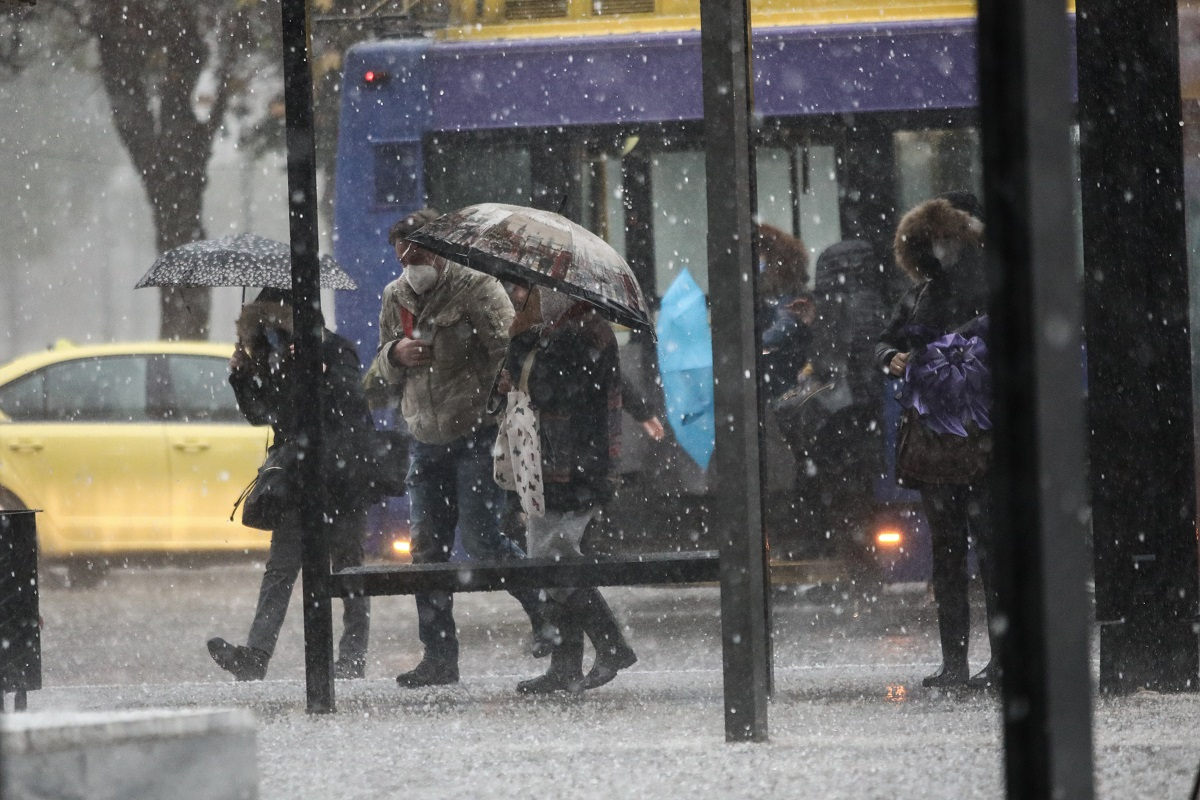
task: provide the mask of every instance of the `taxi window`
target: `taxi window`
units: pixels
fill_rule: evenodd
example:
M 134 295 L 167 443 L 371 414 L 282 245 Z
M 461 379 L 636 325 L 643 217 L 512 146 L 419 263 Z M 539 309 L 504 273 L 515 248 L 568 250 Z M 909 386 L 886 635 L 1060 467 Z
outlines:
M 178 422 L 216 422 L 225 423 L 245 421 L 237 406 L 236 399 L 228 380 L 228 368 L 226 359 L 203 356 L 187 356 L 171 355 L 168 360 L 168 372 L 171 391 L 167 419 Z
M 50 366 L 43 369 L 46 421 L 109 422 L 142 422 L 148 419 L 146 404 L 146 358 L 139 356 L 116 356 L 77 360 Z
M 0 388 L 0 411 L 12 421 L 36 421 L 44 418 L 43 376 L 39 373 L 33 373 Z

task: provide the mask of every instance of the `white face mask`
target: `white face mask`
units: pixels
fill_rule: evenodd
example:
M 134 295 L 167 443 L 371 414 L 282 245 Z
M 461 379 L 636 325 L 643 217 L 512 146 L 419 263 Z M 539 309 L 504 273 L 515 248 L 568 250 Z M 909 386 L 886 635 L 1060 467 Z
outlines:
M 423 294 L 433 288 L 438 280 L 439 274 L 434 266 L 422 264 L 405 266 L 403 276 L 416 294 Z

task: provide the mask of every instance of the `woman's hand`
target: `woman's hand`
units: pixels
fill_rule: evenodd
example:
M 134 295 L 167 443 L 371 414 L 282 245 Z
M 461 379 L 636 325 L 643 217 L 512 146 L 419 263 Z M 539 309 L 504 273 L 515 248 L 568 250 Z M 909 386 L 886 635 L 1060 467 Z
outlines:
M 428 366 L 432 361 L 431 345 L 427 340 L 403 338 L 393 344 L 388 354 L 389 361 L 395 366 L 415 367 Z
M 911 353 L 897 353 L 890 361 L 888 367 L 888 371 L 892 376 L 899 377 L 903 376 Z
M 513 387 L 510 374 L 507 369 L 501 370 L 501 371 L 497 380 L 496 389 L 497 393 L 504 395 L 511 391 Z
M 815 320 L 816 316 L 816 304 L 811 296 L 802 296 L 793 300 L 785 306 L 788 311 L 800 321 L 804 324 L 811 326 Z
M 244 347 L 243 343 L 239 340 L 235 345 L 235 349 L 229 361 L 229 366 L 232 371 L 238 371 L 249 367 L 251 362 L 251 357 Z

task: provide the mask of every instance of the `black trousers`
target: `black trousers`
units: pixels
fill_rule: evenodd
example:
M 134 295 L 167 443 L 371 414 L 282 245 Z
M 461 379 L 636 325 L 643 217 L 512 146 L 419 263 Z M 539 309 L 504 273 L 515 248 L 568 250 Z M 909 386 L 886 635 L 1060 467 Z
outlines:
M 282 525 L 273 531 L 269 553 L 261 584 L 257 607 L 248 638 L 248 646 L 272 655 L 285 618 L 291 594 L 302 567 L 301 534 L 298 514 L 289 514 Z M 356 511 L 334 514 L 330 530 L 330 551 L 332 567 L 336 570 L 363 565 L 363 541 L 366 525 L 366 511 Z M 350 661 L 360 661 L 365 658 L 368 645 L 370 605 L 369 597 L 343 598 L 343 632 L 339 645 L 339 658 Z
M 951 666 L 966 665 L 970 628 L 968 547 L 971 542 L 975 545 L 984 584 L 989 630 L 995 607 L 995 584 L 992 559 L 992 501 L 990 489 L 983 482 L 975 484 L 943 485 L 925 485 L 921 487 L 922 502 L 931 531 L 932 547 L 932 582 L 938 609 L 939 630 L 944 663 Z

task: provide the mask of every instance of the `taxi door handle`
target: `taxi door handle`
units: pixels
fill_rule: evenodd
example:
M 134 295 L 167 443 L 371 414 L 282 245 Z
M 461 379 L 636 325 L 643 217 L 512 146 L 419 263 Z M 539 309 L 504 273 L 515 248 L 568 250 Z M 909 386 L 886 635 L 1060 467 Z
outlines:
M 20 439 L 9 444 L 9 449 L 15 452 L 27 452 L 29 453 L 38 452 L 44 449 L 44 444 L 40 441 L 28 439 Z
M 208 450 L 211 446 L 208 442 L 192 440 L 173 443 L 175 449 L 185 453 L 198 453 Z

